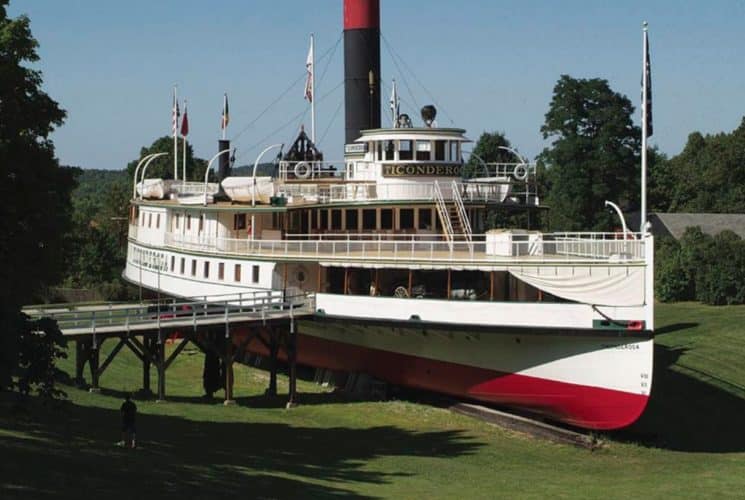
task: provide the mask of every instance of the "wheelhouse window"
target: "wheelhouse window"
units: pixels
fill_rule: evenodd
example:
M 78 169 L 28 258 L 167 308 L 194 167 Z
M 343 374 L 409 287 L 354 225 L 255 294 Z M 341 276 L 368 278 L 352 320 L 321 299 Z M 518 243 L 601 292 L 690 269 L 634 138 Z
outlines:
M 181 258 L 180 265 L 180 273 L 183 275 L 185 272 L 185 258 Z
M 445 161 L 445 147 L 446 141 L 440 140 L 436 141 L 435 142 L 435 161 Z
M 400 140 L 399 143 L 399 160 L 413 160 L 412 142 L 411 140 Z
M 204 227 L 204 215 L 202 214 L 200 214 L 199 218 L 198 227 L 198 231 L 201 232 L 203 231 Z
M 160 225 L 160 214 L 157 214 L 156 217 L 156 229 L 159 229 Z
M 390 140 L 385 142 L 385 146 L 384 150 L 385 150 L 384 160 L 389 161 L 395 160 L 394 159 L 394 150 L 395 150 L 393 141 Z
M 416 160 L 422 161 L 426 161 L 430 160 L 431 147 L 431 143 L 429 141 L 425 141 L 417 140 L 416 143 Z
M 450 161 L 456 162 L 460 160 L 460 146 L 458 142 L 456 141 L 451 141 L 449 142 L 450 148 L 450 152 L 449 150 L 450 156 Z
M 171 272 L 175 272 L 175 256 L 171 256 L 171 263 L 170 268 Z
M 241 266 L 240 264 L 236 264 L 234 270 L 234 281 L 236 282 L 240 282 L 241 280 Z
M 152 213 L 149 213 L 148 216 L 148 227 L 149 229 L 152 225 Z
M 234 230 L 239 230 L 246 229 L 246 214 L 234 214 Z
M 342 213 L 341 209 L 332 209 L 331 214 L 331 229 L 336 230 L 342 229 Z

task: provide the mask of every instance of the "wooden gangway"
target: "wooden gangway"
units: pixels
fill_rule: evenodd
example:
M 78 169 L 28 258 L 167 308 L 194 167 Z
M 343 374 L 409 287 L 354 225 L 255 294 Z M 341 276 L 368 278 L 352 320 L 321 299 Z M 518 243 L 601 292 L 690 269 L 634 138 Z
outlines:
M 277 291 L 251 292 L 154 301 L 145 301 L 133 303 L 110 302 L 102 303 L 71 303 L 27 306 L 22 310 L 32 318 L 47 317 L 56 320 L 64 336 L 77 337 L 95 335 L 117 335 L 166 329 L 170 330 L 190 328 L 194 330 L 203 326 L 274 321 L 279 320 L 291 320 L 312 315 L 314 311 L 315 298 L 313 294 L 302 294 L 288 297 Z
M 82 385 L 85 364 L 90 364 L 91 379 L 90 391 L 99 391 L 99 378 L 121 350 L 127 347 L 140 359 L 143 369 L 143 392 L 150 393 L 150 365 L 157 369 L 157 400 L 165 400 L 166 371 L 187 344 L 193 344 L 202 351 L 219 356 L 225 368 L 225 404 L 233 403 L 233 363 L 242 358 L 250 341 L 256 340 L 268 347 L 270 354 L 270 380 L 267 394 L 276 394 L 277 355 L 283 347 L 288 362 L 290 383 L 288 406 L 294 404 L 296 389 L 296 320 L 312 316 L 315 312 L 315 295 L 311 293 L 288 296 L 283 291 L 259 291 L 208 296 L 127 303 L 74 303 L 25 306 L 23 311 L 33 319 L 50 318 L 56 321 L 64 336 L 75 343 L 76 381 Z M 119 341 L 101 363 L 99 358 L 102 344 L 110 339 Z M 178 333 L 181 340 L 166 356 L 166 339 L 173 333 Z M 234 339 L 233 325 L 245 334 Z

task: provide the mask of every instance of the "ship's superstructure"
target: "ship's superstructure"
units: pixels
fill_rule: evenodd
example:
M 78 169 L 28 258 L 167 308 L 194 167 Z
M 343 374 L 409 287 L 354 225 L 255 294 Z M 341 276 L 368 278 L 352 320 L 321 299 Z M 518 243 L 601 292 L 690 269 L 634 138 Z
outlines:
M 489 402 L 526 408 L 581 427 L 604 429 L 628 425 L 642 413 L 651 389 L 653 342 L 653 243 L 650 234 L 612 233 L 543 233 L 530 227 L 489 229 L 486 218 L 495 207 L 533 214 L 543 210 L 536 187 L 534 165 L 520 159 L 513 163 L 478 163 L 465 177 L 464 147 L 469 141 L 463 129 L 435 127 L 433 107 L 422 111 L 422 126 L 413 126 L 409 116 L 397 116 L 391 128 L 380 128 L 379 49 L 366 45 L 379 38 L 377 0 L 345 0 L 347 143 L 343 160 L 329 163 L 303 131 L 270 174 L 220 178 L 220 185 L 135 179 L 139 192 L 132 203 L 126 277 L 131 282 L 179 297 L 254 293 L 315 300 L 315 317 L 298 325 L 298 360 L 302 363 L 337 370 L 366 372 L 387 381 Z M 254 342 L 248 348 L 262 353 L 266 347 Z M 361 62 L 354 51 L 367 53 Z

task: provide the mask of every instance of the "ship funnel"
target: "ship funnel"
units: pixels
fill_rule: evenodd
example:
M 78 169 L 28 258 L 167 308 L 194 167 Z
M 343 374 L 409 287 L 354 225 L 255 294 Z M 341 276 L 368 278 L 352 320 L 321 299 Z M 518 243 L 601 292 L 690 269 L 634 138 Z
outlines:
M 231 175 L 231 165 L 230 154 L 223 154 L 218 157 L 218 183 Z M 230 140 L 218 140 L 218 152 L 225 150 L 230 148 Z
M 345 144 L 353 143 L 360 135 L 361 130 L 381 127 L 380 68 L 380 17 L 379 0 L 344 0 L 344 62 L 345 84 Z

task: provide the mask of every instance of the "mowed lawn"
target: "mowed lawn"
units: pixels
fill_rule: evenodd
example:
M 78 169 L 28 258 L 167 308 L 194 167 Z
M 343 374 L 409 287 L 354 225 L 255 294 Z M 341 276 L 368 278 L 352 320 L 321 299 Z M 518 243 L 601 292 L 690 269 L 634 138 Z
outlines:
M 720 498 L 745 496 L 745 307 L 708 307 L 695 304 L 658 305 L 656 364 L 652 401 L 642 419 L 630 429 L 603 435 L 609 446 L 594 452 L 538 440 L 429 406 L 406 401 L 348 402 L 310 382 L 299 382 L 301 406 L 286 411 L 284 396 L 269 400 L 262 395 L 268 380 L 267 371 L 241 366 L 236 369 L 237 406 L 224 407 L 219 399 L 208 403 L 201 396 L 202 355 L 191 349 L 182 354 L 168 371 L 168 403 L 137 400 L 139 450 L 118 449 L 121 394 L 141 387 L 141 371 L 135 357 L 124 350 L 100 379 L 104 392 L 95 395 L 66 385 L 69 403 L 46 408 L 33 401 L 26 413 L 11 412 L 8 400 L 0 401 L 0 498 L 91 498 L 107 500 L 118 498 L 293 498 L 356 497 L 421 498 Z M 287 394 L 287 378 L 280 378 L 280 392 Z M 71 373 L 73 358 L 61 364 Z

